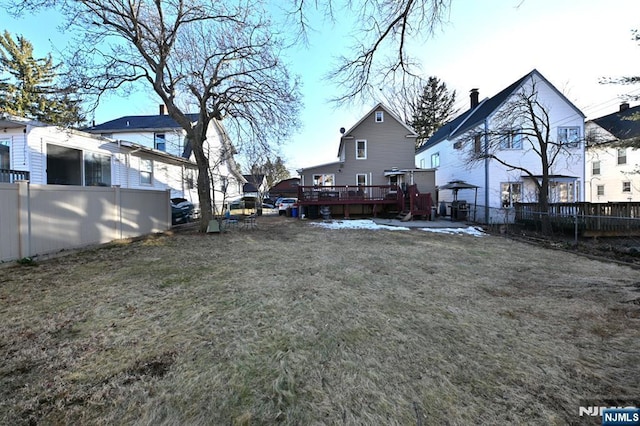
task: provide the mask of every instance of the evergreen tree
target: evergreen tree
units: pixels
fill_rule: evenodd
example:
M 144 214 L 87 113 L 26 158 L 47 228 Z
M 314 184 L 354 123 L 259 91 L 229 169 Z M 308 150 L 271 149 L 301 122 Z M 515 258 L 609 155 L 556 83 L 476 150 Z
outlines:
M 57 71 L 59 65 L 55 65 L 50 54 L 45 58 L 35 59 L 33 55 L 33 45 L 22 36 L 17 36 L 17 43 L 9 32 L 5 31 L 0 37 L 0 111 L 57 125 L 67 126 L 80 124 L 83 120 L 79 106 L 79 101 L 73 99 L 63 90 L 55 86 L 55 81 L 58 76 Z
M 428 77 L 427 82 L 423 87 L 420 95 L 411 103 L 412 117 L 410 125 L 415 129 L 419 136 L 416 140 L 416 149 L 423 145 L 427 139 L 433 135 L 439 128 L 452 118 L 456 111 L 453 108 L 456 96 L 456 91 L 450 92 L 447 88 L 445 83 L 440 81 L 437 77 Z

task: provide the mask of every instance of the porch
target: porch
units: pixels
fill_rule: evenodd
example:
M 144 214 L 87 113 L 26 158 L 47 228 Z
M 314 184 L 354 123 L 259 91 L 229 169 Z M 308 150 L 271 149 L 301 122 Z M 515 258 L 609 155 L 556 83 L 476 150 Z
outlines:
M 349 217 L 352 206 L 362 206 L 364 211 L 364 207 L 368 205 L 374 218 L 378 213 L 386 209 L 394 212 L 407 214 L 411 213 L 410 217 L 419 216 L 430 218 L 431 214 L 432 201 L 430 193 L 420 193 L 416 185 L 401 186 L 391 185 L 352 186 L 347 185 L 343 186 L 298 186 L 298 203 L 301 208 L 313 206 L 341 206 L 345 219 Z
M 0 183 L 13 183 L 17 181 L 25 180 L 29 180 L 31 174 L 27 171 L 21 171 L 6 169 L 0 169 Z

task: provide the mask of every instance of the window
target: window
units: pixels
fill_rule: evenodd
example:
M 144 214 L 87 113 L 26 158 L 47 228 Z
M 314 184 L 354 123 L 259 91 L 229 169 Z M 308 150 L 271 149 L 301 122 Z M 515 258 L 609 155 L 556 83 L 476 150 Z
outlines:
M 600 161 L 593 161 L 592 164 L 592 175 L 600 175 L 601 172 L 600 167 Z
M 580 142 L 580 127 L 558 127 L 558 142 L 563 145 L 569 148 L 578 147 Z
M 193 169 L 186 169 L 185 176 L 185 178 L 187 189 L 194 189 L 195 187 L 195 173 Z
M 631 182 L 629 181 L 623 181 L 622 184 L 622 192 L 626 193 L 630 193 L 631 191 Z
M 165 134 L 156 133 L 155 135 L 154 133 L 154 148 L 161 151 L 166 151 L 166 143 Z
M 618 148 L 617 151 L 617 164 L 619 165 L 623 165 L 627 163 L 626 148 Z
M 426 159 L 422 158 L 420 160 L 420 166 L 418 167 L 422 168 L 425 168 L 425 160 Z
M 84 160 L 85 186 L 111 186 L 111 160 L 110 156 L 93 153 L 84 153 Z
M 365 174 L 356 174 L 356 184 L 359 186 L 366 186 L 367 184 L 367 175 Z
M 383 111 L 376 111 L 375 114 L 375 121 L 376 123 L 380 123 L 384 121 L 384 116 Z
M 435 153 L 431 155 L 431 168 L 435 168 L 439 167 L 440 163 L 439 158 L 439 153 Z
M 503 135 L 500 141 L 500 149 L 522 149 L 522 135 L 519 131 L 513 130 Z
M 0 140 L 0 169 L 3 169 L 7 170 L 11 169 L 10 154 L 10 140 Z
M 521 201 L 522 185 L 521 183 L 501 183 L 501 193 L 502 207 L 505 208 L 512 207 L 514 203 Z
M 600 196 L 604 196 L 605 194 L 604 185 L 597 185 L 596 190 L 597 188 L 597 195 Z
M 140 183 L 143 185 L 151 185 L 153 181 L 153 161 L 149 159 L 140 159 Z
M 334 186 L 335 178 L 334 179 L 334 174 L 317 174 L 312 177 L 314 186 Z
M 365 140 L 356 140 L 356 159 L 366 159 L 367 157 L 367 141 Z
M 549 185 L 549 201 L 555 203 L 560 203 L 575 202 L 575 195 L 578 189 L 578 182 L 571 182 L 551 181 Z
M 482 152 L 482 135 L 478 134 L 474 136 L 474 153 L 478 154 Z

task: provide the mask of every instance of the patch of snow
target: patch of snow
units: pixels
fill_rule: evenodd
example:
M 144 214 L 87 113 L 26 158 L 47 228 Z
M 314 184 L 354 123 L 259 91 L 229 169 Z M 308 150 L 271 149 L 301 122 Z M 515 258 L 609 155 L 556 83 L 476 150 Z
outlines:
M 391 230 L 410 230 L 406 227 L 390 226 L 377 224 L 370 220 L 345 220 L 347 221 L 333 220 L 335 221 L 316 222 L 312 222 L 309 224 L 316 226 L 329 229 L 361 229 L 378 230 L 382 229 Z
M 480 228 L 470 226 L 465 228 L 420 228 L 420 230 L 428 232 L 440 233 L 451 234 L 465 234 L 474 236 L 479 237 L 487 235 L 487 234 L 483 232 Z

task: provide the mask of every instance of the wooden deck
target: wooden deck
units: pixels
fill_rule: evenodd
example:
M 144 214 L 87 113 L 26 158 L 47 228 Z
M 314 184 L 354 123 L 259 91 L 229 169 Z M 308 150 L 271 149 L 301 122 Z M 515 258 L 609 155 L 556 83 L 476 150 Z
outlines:
M 633 202 L 592 203 L 586 202 L 577 203 L 558 203 L 550 204 L 549 210 L 552 226 L 562 229 L 573 229 L 577 226 L 582 236 L 593 237 L 640 236 L 640 203 Z M 540 223 L 540 216 L 537 203 L 515 203 L 515 221 L 523 223 Z
M 431 216 L 431 194 L 420 194 L 415 185 L 408 186 L 405 193 L 400 187 L 389 185 L 374 185 L 372 186 L 326 186 L 322 187 L 308 186 L 298 186 L 298 203 L 301 207 L 308 206 L 342 206 L 345 217 L 349 218 L 350 206 L 371 206 L 374 218 L 383 208 L 390 208 L 398 212 L 409 211 L 414 215 Z

